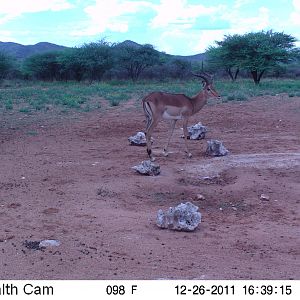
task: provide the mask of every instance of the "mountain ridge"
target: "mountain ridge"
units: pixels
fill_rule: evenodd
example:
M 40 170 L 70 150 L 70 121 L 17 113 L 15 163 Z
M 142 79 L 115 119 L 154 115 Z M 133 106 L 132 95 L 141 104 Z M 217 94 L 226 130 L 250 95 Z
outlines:
M 0 40 L 0 51 L 22 60 L 30 56 L 35 54 L 44 53 L 50 51 L 58 51 L 66 49 L 67 47 L 46 42 L 40 42 L 36 44 L 32 45 L 23 45 L 18 43 L 12 42 L 1 42 Z
M 68 47 L 47 42 L 40 42 L 33 45 L 25 45 L 13 42 L 0 42 L 0 52 L 3 52 L 17 58 L 18 60 L 22 60 L 32 55 L 52 51 L 60 51 L 71 47 Z M 181 55 L 176 55 L 166 54 L 174 58 L 190 61 L 193 62 L 201 61 L 205 59 L 205 53 L 200 53 L 198 54 L 185 56 Z M 132 46 L 137 47 L 141 47 L 142 45 L 131 40 L 126 40 L 118 44 L 119 45 Z M 161 54 L 165 52 L 159 51 Z

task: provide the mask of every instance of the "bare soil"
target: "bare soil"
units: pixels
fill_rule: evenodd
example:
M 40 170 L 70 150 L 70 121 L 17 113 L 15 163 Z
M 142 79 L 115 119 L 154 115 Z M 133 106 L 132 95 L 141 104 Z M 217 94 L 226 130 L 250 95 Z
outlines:
M 127 138 L 145 127 L 144 118 L 140 105 L 132 101 L 118 107 L 109 108 L 104 112 L 93 112 L 76 115 L 72 118 L 28 122 L 16 127 L 5 126 L 22 119 L 13 115 L 1 120 L 0 145 L 0 279 L 300 279 L 300 238 L 299 234 L 300 168 L 300 99 L 282 95 L 255 98 L 251 101 L 208 105 L 189 121 L 191 125 L 200 121 L 210 129 L 205 140 L 188 141 L 193 157 L 189 159 L 184 155 L 184 143 L 180 126 L 176 128 L 171 142 L 169 158 L 162 155 L 162 148 L 166 140 L 168 124 L 162 122 L 154 133 L 154 151 L 161 168 L 161 175 L 155 177 L 139 175 L 131 168 L 147 158 L 145 147 L 130 146 Z M 165 210 L 188 200 L 199 207 L 203 221 L 194 232 L 181 232 L 161 229 L 156 226 L 156 215 L 159 208 Z M 231 153 L 227 156 L 216 158 L 204 156 L 208 139 L 220 139 Z M 45 239 L 55 239 L 61 241 L 61 246 L 39 249 L 34 242 Z M 261 200 L 261 194 L 267 195 L 270 200 Z M 199 193 L 206 199 L 199 199 Z

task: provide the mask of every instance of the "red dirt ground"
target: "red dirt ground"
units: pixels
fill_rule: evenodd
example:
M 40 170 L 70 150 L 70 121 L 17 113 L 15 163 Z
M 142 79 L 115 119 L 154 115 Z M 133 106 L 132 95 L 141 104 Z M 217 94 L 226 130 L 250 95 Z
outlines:
M 193 155 L 191 159 L 185 158 L 181 129 L 177 127 L 170 146 L 171 156 L 165 157 L 160 153 L 167 136 L 167 123 L 161 123 L 154 134 L 154 148 L 162 173 L 156 177 L 141 176 L 130 168 L 146 159 L 146 148 L 130 146 L 127 138 L 145 127 L 143 112 L 138 104 L 131 101 L 122 106 L 110 108 L 105 111 L 79 114 L 65 120 L 30 121 L 14 128 L 7 124 L 20 119 L 13 115 L 1 120 L 0 145 L 1 170 L 0 179 L 0 279 L 300 279 L 299 251 L 300 151 L 300 99 L 282 95 L 256 98 L 251 101 L 208 105 L 190 121 L 190 125 L 201 122 L 209 128 L 206 139 L 220 139 L 231 153 L 227 157 L 215 158 L 205 157 L 206 141 L 188 141 Z M 190 201 L 199 207 L 203 221 L 194 232 L 178 232 L 157 228 L 156 215 L 159 209 L 165 210 L 184 201 Z M 62 242 L 60 246 L 42 250 L 27 249 L 24 244 L 25 240 L 38 241 L 45 239 L 56 239 Z M 260 199 L 261 193 L 270 196 L 269 202 Z M 205 195 L 205 200 L 199 200 L 197 194 Z

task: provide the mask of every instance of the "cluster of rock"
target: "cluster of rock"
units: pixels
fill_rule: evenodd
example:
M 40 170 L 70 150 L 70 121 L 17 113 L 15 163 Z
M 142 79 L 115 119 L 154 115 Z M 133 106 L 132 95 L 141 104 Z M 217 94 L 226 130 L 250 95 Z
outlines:
M 165 212 L 160 209 L 157 214 L 157 220 L 156 222 L 158 227 L 164 228 L 181 231 L 193 231 L 198 225 L 201 221 L 201 215 L 199 211 L 197 206 L 189 202 L 179 204 L 175 207 L 171 207 Z
M 198 207 L 190 202 L 180 204 L 175 207 L 171 207 L 165 212 L 160 209 L 157 214 L 156 223 L 158 227 L 181 231 L 191 231 L 195 230 L 201 221 L 201 214 Z M 149 160 L 147 160 L 140 162 L 142 163 L 131 168 L 143 175 L 156 176 L 160 174 L 160 166 Z M 228 154 L 229 152 L 219 140 L 209 140 L 207 144 L 206 154 L 212 156 L 223 156 Z M 188 128 L 189 135 L 190 139 L 197 140 L 204 139 L 208 128 L 199 123 Z M 137 132 L 137 134 L 128 138 L 131 145 L 142 146 L 146 146 L 146 137 L 144 132 Z M 200 194 L 201 200 L 206 198 Z

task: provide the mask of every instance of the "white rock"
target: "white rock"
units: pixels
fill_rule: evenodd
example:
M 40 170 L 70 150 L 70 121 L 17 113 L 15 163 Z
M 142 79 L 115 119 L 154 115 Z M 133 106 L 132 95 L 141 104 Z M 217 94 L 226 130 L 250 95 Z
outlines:
M 144 132 L 137 132 L 137 134 L 128 138 L 128 139 L 130 143 L 130 145 L 141 146 L 145 146 L 146 144 L 146 137 Z
M 39 243 L 39 247 L 55 247 L 60 246 L 61 242 L 57 240 L 43 240 Z
M 270 199 L 270 197 L 269 196 L 265 194 L 261 194 L 260 199 L 264 201 L 269 201 Z
M 160 167 L 159 165 L 154 163 L 149 160 L 145 160 L 147 161 L 141 161 L 143 162 L 139 165 L 132 167 L 135 170 L 139 173 L 143 175 L 145 175 L 156 176 L 160 174 Z
M 200 122 L 192 126 L 188 127 L 189 138 L 193 140 L 197 140 L 204 139 L 207 131 L 207 127 L 202 125 L 202 123 Z
M 156 222 L 158 227 L 182 231 L 193 231 L 198 225 L 201 221 L 201 215 L 199 211 L 197 206 L 196 206 L 190 202 L 185 202 L 187 203 L 182 203 L 175 207 L 170 207 L 167 212 L 164 212 L 160 209 L 157 214 L 157 218 Z
M 212 156 L 224 156 L 228 154 L 229 152 L 220 141 L 216 140 L 209 140 L 211 141 L 207 141 L 208 146 L 207 144 L 206 154 Z
M 197 194 L 197 200 L 205 200 L 206 199 L 204 195 L 200 194 Z

